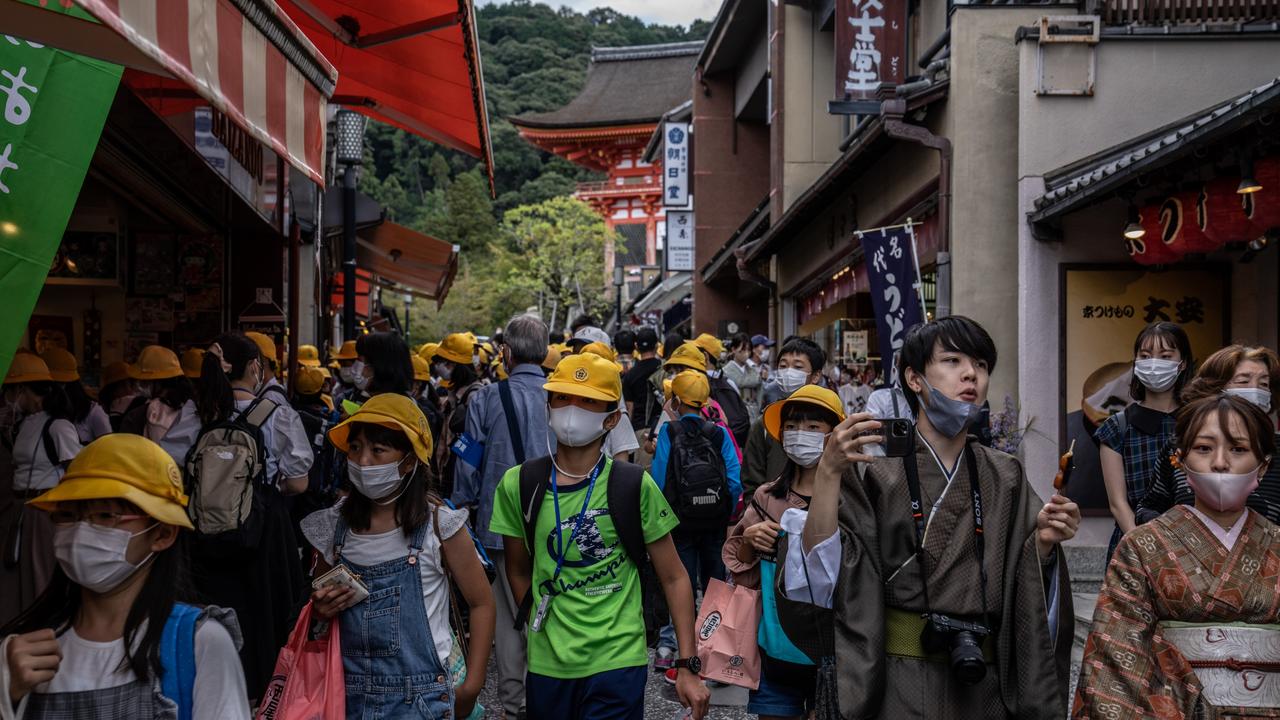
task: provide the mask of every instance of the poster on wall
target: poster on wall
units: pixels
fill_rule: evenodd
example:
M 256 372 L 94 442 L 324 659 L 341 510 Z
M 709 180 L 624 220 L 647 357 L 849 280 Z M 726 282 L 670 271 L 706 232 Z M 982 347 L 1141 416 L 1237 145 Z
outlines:
M 1222 266 L 1151 273 L 1131 266 L 1067 266 L 1062 267 L 1062 325 L 1061 390 L 1065 417 L 1060 429 L 1061 447 L 1064 452 L 1074 439 L 1075 470 L 1065 493 L 1092 514 L 1109 514 L 1094 431 L 1104 420 L 1133 402 L 1128 391 L 1132 377 L 1133 343 L 1139 332 L 1149 323 L 1161 321 L 1177 322 L 1187 333 L 1197 362 L 1227 343 L 1228 270 Z
M 126 326 L 131 332 L 136 331 L 168 332 L 173 330 L 174 318 L 172 303 L 168 298 L 128 298 L 126 302 Z
M 174 238 L 170 235 L 164 234 L 140 233 L 134 237 L 134 259 L 132 270 L 133 293 L 139 295 L 167 295 L 174 291 Z
M 72 231 L 64 234 L 50 268 L 46 283 L 52 285 L 117 286 L 119 281 L 118 236 L 113 232 L 98 232 Z
M 28 333 L 27 348 L 39 354 L 54 348 L 62 349 L 74 353 L 75 349 L 73 330 L 73 318 L 66 316 L 32 315 L 28 323 Z

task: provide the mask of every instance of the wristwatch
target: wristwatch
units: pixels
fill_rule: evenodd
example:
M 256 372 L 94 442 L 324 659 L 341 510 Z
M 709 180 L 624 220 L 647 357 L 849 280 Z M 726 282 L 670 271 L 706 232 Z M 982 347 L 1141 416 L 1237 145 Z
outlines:
M 696 675 L 700 675 L 702 668 L 702 662 L 698 656 L 691 656 L 693 657 L 676 659 L 673 663 L 673 667 L 677 669 L 686 668 Z

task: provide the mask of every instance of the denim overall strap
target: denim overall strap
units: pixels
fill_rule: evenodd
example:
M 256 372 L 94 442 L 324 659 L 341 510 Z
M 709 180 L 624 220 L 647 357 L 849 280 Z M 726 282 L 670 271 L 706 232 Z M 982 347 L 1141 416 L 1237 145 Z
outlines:
M 347 525 L 340 512 L 338 513 L 334 533 L 332 553 L 334 566 L 341 562 L 340 556 L 343 545 L 348 532 Z

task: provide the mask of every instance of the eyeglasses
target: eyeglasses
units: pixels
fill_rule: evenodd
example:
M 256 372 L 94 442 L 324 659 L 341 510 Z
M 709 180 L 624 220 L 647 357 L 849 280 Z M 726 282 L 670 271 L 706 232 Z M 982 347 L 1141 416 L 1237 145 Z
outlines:
M 70 525 L 86 520 L 96 527 L 114 529 L 122 522 L 145 519 L 148 515 L 136 514 L 127 514 L 109 511 L 80 511 L 60 510 L 49 513 L 52 524 L 65 526 Z

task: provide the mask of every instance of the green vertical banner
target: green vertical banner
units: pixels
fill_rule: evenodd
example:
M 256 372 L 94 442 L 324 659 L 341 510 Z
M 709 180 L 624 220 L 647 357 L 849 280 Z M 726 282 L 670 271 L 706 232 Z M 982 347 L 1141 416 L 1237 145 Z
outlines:
M 0 315 L 0 377 L 6 372 L 22 337 L 68 223 L 115 94 L 122 72 L 122 67 L 0 33 L 0 296 L 5 303 Z M 71 12 L 84 17 L 78 8 L 62 9 L 59 4 L 49 3 L 49 12 Z

